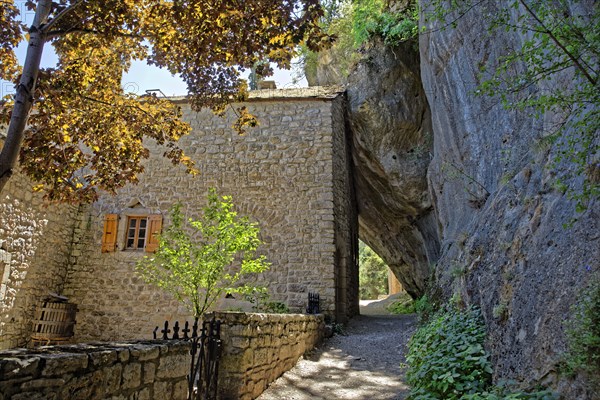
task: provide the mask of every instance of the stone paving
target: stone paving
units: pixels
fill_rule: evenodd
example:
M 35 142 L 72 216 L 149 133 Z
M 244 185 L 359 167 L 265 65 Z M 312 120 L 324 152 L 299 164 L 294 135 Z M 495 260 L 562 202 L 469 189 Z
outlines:
M 376 303 L 361 308 L 362 315 L 352 319 L 345 330 L 345 335 L 337 335 L 327 340 L 311 354 L 300 360 L 296 366 L 273 383 L 257 400 L 400 400 L 406 398 L 409 390 L 404 381 L 404 372 L 399 365 L 405 361 L 406 344 L 416 325 L 415 315 L 404 315 L 396 316 L 375 314 L 383 311 Z

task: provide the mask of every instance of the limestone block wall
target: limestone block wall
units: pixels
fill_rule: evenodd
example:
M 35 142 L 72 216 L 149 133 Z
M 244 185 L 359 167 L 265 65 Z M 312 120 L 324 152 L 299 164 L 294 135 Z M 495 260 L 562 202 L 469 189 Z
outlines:
M 190 361 L 190 343 L 181 341 L 160 341 L 156 342 L 106 343 L 99 344 L 44 347 L 30 351 L 22 349 L 0 352 L 0 400 L 98 400 L 103 399 L 126 400 L 139 400 L 162 399 L 183 400 L 187 398 L 187 377 Z
M 221 337 L 223 341 L 223 354 L 219 370 L 219 394 L 221 400 L 250 400 L 259 396 L 269 384 L 295 365 L 299 358 L 322 340 L 324 327 L 324 315 L 220 313 L 214 313 L 217 319 L 222 321 L 221 330 Z
M 358 242 L 358 210 L 355 195 L 351 157 L 351 141 L 347 127 L 346 108 L 346 98 L 340 96 L 332 103 L 333 133 L 333 146 L 335 150 L 333 156 L 333 196 L 335 236 L 334 240 L 335 246 L 335 255 L 336 295 L 335 314 L 337 322 L 344 322 L 350 317 L 359 313 L 359 296 L 358 291 L 359 283 Z
M 339 260 L 351 260 L 349 239 L 341 234 L 352 221 L 351 202 L 337 198 L 350 196 L 349 178 L 343 170 L 348 161 L 342 112 L 343 101 L 339 92 L 318 93 L 318 88 L 309 94 L 286 91 L 258 91 L 245 106 L 258 117 L 260 125 L 242 136 L 231 130 L 235 115 L 229 113 L 225 119 L 216 117 L 209 111 L 193 112 L 184 99 L 180 101 L 184 119 L 192 125 L 194 133 L 181 139 L 181 146 L 200 168 L 200 175 L 193 177 L 161 156 L 166 149 L 149 142 L 152 153 L 138 184 L 126 187 L 115 196 L 105 196 L 93 205 L 88 219 L 81 221 L 80 228 L 84 233 L 74 246 L 65 292 L 80 309 L 74 335 L 78 341 L 150 338 L 152 330 L 166 320 L 190 319 L 189 313 L 167 294 L 144 283 L 134 272 L 135 262 L 145 254 L 141 251 L 125 250 L 125 225 L 128 214 L 163 214 L 164 226 L 168 225 L 168 210 L 176 202 L 181 202 L 183 212 L 190 216 L 197 216 L 204 205 L 208 188 L 215 186 L 220 194 L 232 196 L 238 212 L 259 223 L 264 244 L 260 250 L 272 264 L 269 271 L 256 278 L 256 283 L 268 285 L 273 300 L 285 302 L 293 311 L 301 312 L 305 309 L 308 291 L 320 293 L 322 309 L 333 316 L 337 305 L 353 288 L 341 281 L 349 278 L 347 273 L 337 274 Z M 104 219 L 106 213 L 119 215 L 116 252 L 100 253 Z M 343 287 L 344 297 L 336 287 Z
M 79 210 L 78 206 L 48 204 L 43 200 L 41 195 L 32 191 L 33 183 L 22 174 L 16 171 L 0 195 L 0 349 L 22 346 L 26 344 L 32 329 L 31 323 L 37 303 L 51 292 L 61 293 L 67 272 L 69 256 L 75 225 Z

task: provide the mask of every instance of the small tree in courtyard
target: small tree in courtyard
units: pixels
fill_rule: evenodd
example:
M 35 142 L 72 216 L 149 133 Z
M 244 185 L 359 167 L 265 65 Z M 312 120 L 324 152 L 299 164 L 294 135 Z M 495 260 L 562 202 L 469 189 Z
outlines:
M 181 204 L 176 204 L 170 209 L 171 225 L 160 235 L 158 251 L 151 256 L 147 256 L 138 262 L 136 269 L 146 282 L 152 283 L 171 293 L 193 313 L 195 317 L 201 317 L 224 293 L 247 293 L 256 288 L 242 283 L 242 279 L 250 274 L 259 273 L 268 269 L 269 265 L 264 256 L 257 256 L 255 252 L 261 243 L 257 224 L 251 222 L 245 217 L 239 217 L 233 209 L 231 196 L 218 196 L 215 189 L 211 187 L 208 194 L 208 203 L 199 219 L 195 220 L 191 218 L 185 220 L 181 212 Z

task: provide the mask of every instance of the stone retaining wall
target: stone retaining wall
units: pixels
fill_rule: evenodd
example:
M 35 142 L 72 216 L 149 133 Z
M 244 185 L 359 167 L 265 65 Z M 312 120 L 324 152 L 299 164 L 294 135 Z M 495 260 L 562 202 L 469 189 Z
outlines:
M 247 400 L 256 398 L 266 389 L 269 384 L 295 365 L 299 358 L 322 340 L 324 329 L 324 315 L 279 314 L 215 313 L 217 319 L 222 321 L 221 336 L 223 343 L 223 355 L 219 370 L 219 392 L 221 400 Z
M 0 400 L 88 400 L 101 399 L 124 400 L 144 400 L 155 399 L 184 400 L 187 396 L 187 375 L 190 362 L 190 343 L 177 341 L 158 341 L 156 342 L 104 343 L 80 345 L 41 347 L 35 350 L 18 349 L 0 352 Z
M 167 399 L 172 400 L 187 399 L 187 375 L 190 364 L 190 343 L 183 341 L 138 341 L 119 343 L 98 343 L 42 347 L 31 350 L 21 349 L 9 350 L 0 352 L 0 400 L 89 400 L 100 399 L 123 400 Z M 222 321 L 221 334 L 223 349 L 219 371 L 219 400 L 244 400 L 257 398 L 275 379 L 294 366 L 299 358 L 321 341 L 324 330 L 324 315 L 280 314 L 252 314 L 227 312 L 210 315 Z

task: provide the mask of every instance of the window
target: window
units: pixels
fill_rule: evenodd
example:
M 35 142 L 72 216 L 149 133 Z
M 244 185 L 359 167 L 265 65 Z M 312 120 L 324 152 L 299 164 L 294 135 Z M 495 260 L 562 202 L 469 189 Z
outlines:
M 146 237 L 147 225 L 148 220 L 147 217 L 128 217 L 126 244 L 126 249 L 144 249 L 146 241 Z
M 143 250 L 147 252 L 154 252 L 158 249 L 159 243 L 159 237 L 162 227 L 162 215 L 158 214 L 145 215 L 141 213 L 130 215 L 125 214 L 122 219 L 116 214 L 108 214 L 105 216 L 103 236 L 102 237 L 102 253 L 114 252 L 118 249 L 125 250 Z M 117 231 L 122 232 L 117 236 Z

